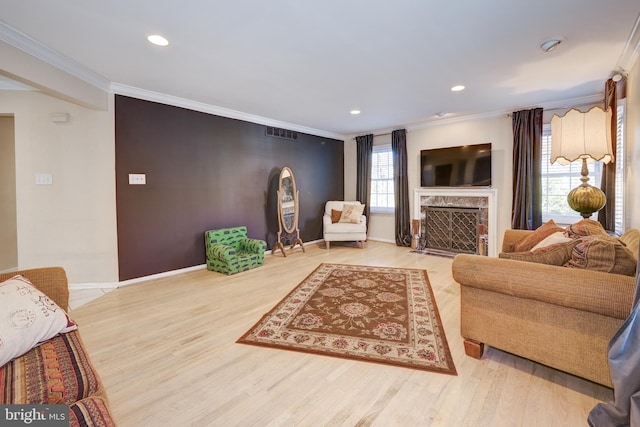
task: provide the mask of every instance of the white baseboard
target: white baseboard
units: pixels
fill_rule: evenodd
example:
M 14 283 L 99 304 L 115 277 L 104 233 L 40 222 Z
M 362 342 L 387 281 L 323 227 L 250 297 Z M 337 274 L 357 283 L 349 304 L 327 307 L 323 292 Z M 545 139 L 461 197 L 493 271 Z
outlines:
M 69 289 L 72 290 L 103 289 L 115 289 L 124 286 L 149 280 L 161 278 L 198 270 L 207 268 L 205 264 L 164 272 L 138 278 L 117 282 L 87 283 L 69 283 Z M 305 245 L 310 245 L 319 243 L 325 241 L 322 239 L 306 242 Z M 265 255 L 274 253 L 271 249 L 265 252 Z
M 115 289 L 124 286 L 149 280 L 161 278 L 198 270 L 207 268 L 205 264 L 194 266 L 155 274 L 118 282 L 88 283 L 69 283 L 69 290 L 103 289 Z
M 372 237 L 368 237 L 368 240 L 381 242 L 386 243 L 396 244 L 395 240 L 385 239 Z

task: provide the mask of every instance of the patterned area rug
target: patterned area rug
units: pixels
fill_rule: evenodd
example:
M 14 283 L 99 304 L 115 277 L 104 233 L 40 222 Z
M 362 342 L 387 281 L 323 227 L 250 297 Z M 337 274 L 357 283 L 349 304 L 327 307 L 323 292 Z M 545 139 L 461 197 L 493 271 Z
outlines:
M 242 343 L 382 363 L 455 375 L 457 374 L 428 279 L 427 272 L 423 270 L 334 264 L 323 263 L 298 286 L 236 342 Z

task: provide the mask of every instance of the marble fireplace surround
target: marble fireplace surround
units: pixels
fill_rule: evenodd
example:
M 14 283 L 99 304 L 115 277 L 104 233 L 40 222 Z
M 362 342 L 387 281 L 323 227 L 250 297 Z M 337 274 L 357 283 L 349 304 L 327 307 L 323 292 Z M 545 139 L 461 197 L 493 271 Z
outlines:
M 423 226 L 425 219 L 425 209 L 428 206 L 445 207 L 470 207 L 479 208 L 481 213 L 481 222 L 487 226 L 487 255 L 494 257 L 498 256 L 497 237 L 497 189 L 488 187 L 427 187 L 414 189 L 413 219 L 420 219 L 421 227 L 421 233 L 424 233 Z

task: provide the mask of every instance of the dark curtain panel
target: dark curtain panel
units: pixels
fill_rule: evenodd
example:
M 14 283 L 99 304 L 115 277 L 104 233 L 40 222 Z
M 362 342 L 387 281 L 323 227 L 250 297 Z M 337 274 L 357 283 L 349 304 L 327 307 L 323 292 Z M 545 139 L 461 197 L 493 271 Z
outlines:
M 541 150 L 542 118 L 543 108 L 513 112 L 512 118 L 513 138 L 513 191 L 512 214 L 512 229 L 534 230 L 542 224 L 541 207 Z
M 606 81 L 605 88 L 604 109 L 611 109 L 612 113 L 611 122 L 612 152 L 614 156 L 614 161 L 603 165 L 602 178 L 600 187 L 606 196 L 606 205 L 598 214 L 598 220 L 603 226 L 607 230 L 611 231 L 615 230 L 615 183 L 617 152 L 616 154 L 617 130 L 617 100 L 625 95 L 620 90 L 624 91 L 625 83 L 625 77 L 617 83 L 610 79 Z
M 364 135 L 356 137 L 357 149 L 357 180 L 356 199 L 365 205 L 364 214 L 369 222 L 370 214 L 371 173 L 373 142 L 373 134 Z
M 407 247 L 411 245 L 411 230 L 409 208 L 408 181 L 407 170 L 406 129 L 392 131 L 392 147 L 393 159 L 394 181 L 395 209 L 395 239 L 397 246 L 405 246 Z

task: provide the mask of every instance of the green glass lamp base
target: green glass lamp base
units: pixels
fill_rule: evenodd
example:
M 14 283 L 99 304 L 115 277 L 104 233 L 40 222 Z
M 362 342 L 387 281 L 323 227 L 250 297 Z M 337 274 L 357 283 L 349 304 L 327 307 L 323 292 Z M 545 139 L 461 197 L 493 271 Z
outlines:
M 597 212 L 605 206 L 606 202 L 606 197 L 603 191 L 598 188 L 585 183 L 571 190 L 567 197 L 568 205 L 574 210 L 580 213 L 583 218 L 588 218 L 595 212 Z

